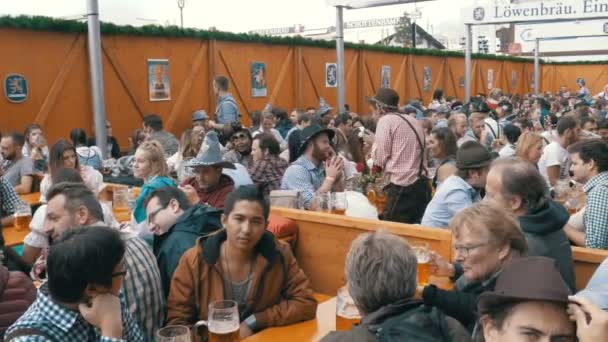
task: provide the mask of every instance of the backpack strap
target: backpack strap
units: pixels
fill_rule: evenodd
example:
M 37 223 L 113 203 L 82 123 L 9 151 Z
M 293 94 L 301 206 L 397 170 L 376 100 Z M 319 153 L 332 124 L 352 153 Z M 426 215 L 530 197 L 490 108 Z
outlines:
M 395 113 L 392 114 L 395 115 L 400 118 L 410 126 L 414 133 L 418 142 L 419 146 L 421 149 L 421 157 L 418 176 L 420 178 L 427 175 L 424 169 L 424 157 L 425 151 L 426 145 L 425 147 L 426 142 L 425 140 L 420 138 L 420 136 L 413 125 L 404 117 L 401 114 Z
M 35 328 L 17 328 L 10 333 L 5 335 L 4 337 L 4 341 L 9 342 L 16 338 L 20 337 L 31 336 L 40 336 L 50 341 L 55 341 L 51 336 L 44 332 Z

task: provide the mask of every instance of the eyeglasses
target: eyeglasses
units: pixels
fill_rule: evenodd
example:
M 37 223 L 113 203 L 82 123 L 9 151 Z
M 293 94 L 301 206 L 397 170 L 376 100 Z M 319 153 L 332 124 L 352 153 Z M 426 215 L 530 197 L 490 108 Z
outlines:
M 243 139 L 247 138 L 247 135 L 243 134 L 239 134 L 237 135 L 233 135 L 231 138 L 232 141 L 237 140 Z
M 163 206 L 165 207 L 160 207 L 148 215 L 147 222 L 150 223 L 153 219 L 154 221 L 155 216 L 161 211 L 167 208 L 167 206 Z
M 483 246 L 487 245 L 487 243 L 482 243 L 478 244 L 465 246 L 454 245 L 454 249 L 457 253 L 462 255 L 466 257 L 468 257 L 472 251 Z

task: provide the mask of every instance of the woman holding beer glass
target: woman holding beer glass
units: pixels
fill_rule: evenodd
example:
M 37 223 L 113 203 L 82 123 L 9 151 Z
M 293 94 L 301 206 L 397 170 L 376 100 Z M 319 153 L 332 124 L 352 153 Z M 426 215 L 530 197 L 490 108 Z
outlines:
M 314 318 L 317 304 L 309 281 L 298 265 L 288 245 L 277 240 L 266 228 L 268 222 L 269 206 L 262 191 L 254 186 L 241 186 L 227 197 L 222 220 L 225 229 L 207 238 L 200 238 L 194 247 L 187 251 L 181 259 L 172 279 L 168 301 L 167 323 L 171 325 L 184 325 L 191 326 L 204 319 L 210 334 L 195 332 L 196 340 L 225 341 L 234 341 L 221 336 L 234 336 L 234 340 L 238 340 L 239 334 L 243 338 L 268 327 L 286 325 Z M 210 315 L 210 311 L 218 310 L 218 306 L 227 307 L 230 301 L 236 302 L 238 309 L 239 325 L 233 329 L 219 329 L 216 315 Z
M 477 319 L 476 303 L 478 297 L 482 292 L 493 290 L 497 276 L 503 267 L 512 260 L 527 253 L 527 242 L 516 220 L 499 207 L 484 202 L 480 202 L 462 211 L 452 219 L 448 227 L 452 232 L 456 264 L 450 264 L 436 254 L 432 252 L 431 267 L 435 275 L 451 277 L 455 282 L 454 290 L 447 291 L 440 289 L 433 285 L 429 285 L 424 288 L 422 295 L 425 304 L 439 308 L 446 314 L 458 320 L 465 326 L 472 329 Z

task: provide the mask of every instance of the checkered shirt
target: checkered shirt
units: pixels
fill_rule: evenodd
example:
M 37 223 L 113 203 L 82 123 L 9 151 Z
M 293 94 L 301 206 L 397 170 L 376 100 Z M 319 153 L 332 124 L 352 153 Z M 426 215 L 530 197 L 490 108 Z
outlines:
M 603 172 L 592 178 L 585 184 L 584 189 L 587 196 L 586 210 L 584 216 L 584 221 L 586 232 L 586 247 L 591 248 L 604 249 L 608 249 L 608 172 Z
M 47 283 L 40 288 L 36 299 L 26 312 L 7 330 L 7 335 L 12 332 L 18 329 L 33 329 L 43 333 L 54 341 L 99 341 L 106 342 L 129 341 L 146 341 L 140 329 L 126 308 L 124 297 L 120 294 L 123 329 L 123 339 L 119 339 L 102 336 L 101 331 L 86 321 L 79 313 L 66 308 L 52 301 L 48 293 Z M 49 341 L 49 338 L 39 335 L 27 335 L 14 338 L 10 342 L 44 342 Z
M 320 188 L 324 181 L 326 176 L 323 164 L 317 166 L 309 160 L 303 156 L 301 156 L 286 169 L 281 182 L 281 190 L 298 190 L 303 201 L 305 209 L 309 208 L 317 190 Z
M 419 123 L 414 119 L 406 115 L 385 114 L 378 122 L 376 130 L 376 137 L 373 155 L 374 164 L 381 167 L 391 183 L 404 187 L 413 184 L 418 178 L 420 171 L 420 158 L 425 154 L 421 152 L 421 147 L 412 129 L 403 119 L 407 120 L 416 130 L 423 144 L 425 139 L 425 135 L 423 130 Z
M 288 166 L 288 162 L 277 156 L 269 156 L 264 159 L 253 163 L 249 169 L 249 172 L 254 183 L 262 188 L 265 195 L 269 195 L 271 191 L 280 189 L 282 177 Z
M 165 299 L 160 276 L 160 272 L 154 255 L 152 250 L 144 240 L 138 237 L 131 237 L 123 240 L 125 240 L 126 249 L 124 258 L 126 271 L 127 273 L 123 281 L 122 289 L 125 293 L 126 304 L 129 311 L 140 325 L 142 329 L 143 335 L 146 341 L 152 341 L 157 330 L 163 326 L 165 315 Z
M 11 184 L 4 177 L 0 177 L 0 217 L 5 217 L 11 215 L 15 212 L 17 206 L 24 203 L 17 194 Z

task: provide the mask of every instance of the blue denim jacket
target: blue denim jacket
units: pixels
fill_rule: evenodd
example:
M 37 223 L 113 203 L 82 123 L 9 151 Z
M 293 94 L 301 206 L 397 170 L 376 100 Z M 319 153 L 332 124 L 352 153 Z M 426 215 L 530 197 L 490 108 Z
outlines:
M 442 182 L 431 201 L 428 205 L 422 218 L 421 225 L 427 227 L 433 227 L 446 228 L 453 217 L 460 211 L 481 200 L 479 192 L 472 187 L 465 181 L 456 175 L 452 175 Z
M 240 114 L 237 103 L 231 94 L 227 94 L 218 97 L 218 102 L 216 112 L 216 119 L 219 124 L 228 124 L 239 121 L 240 117 Z

